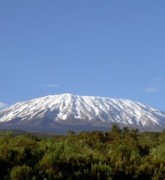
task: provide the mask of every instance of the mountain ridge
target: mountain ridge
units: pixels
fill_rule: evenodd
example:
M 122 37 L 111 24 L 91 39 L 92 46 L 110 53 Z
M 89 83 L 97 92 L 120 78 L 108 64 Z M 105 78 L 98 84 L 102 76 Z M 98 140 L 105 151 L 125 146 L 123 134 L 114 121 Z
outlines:
M 151 107 L 143 104 L 139 102 L 133 101 L 126 99 L 121 99 L 104 97 L 94 96 L 83 96 L 75 95 L 68 93 L 64 93 L 66 94 L 53 95 L 37 98 L 32 99 L 24 102 L 19 102 L 5 109 L 0 111 L 0 127 L 7 127 L 11 126 L 28 128 L 31 127 L 42 127 L 42 129 L 53 129 L 53 128 L 57 130 L 59 126 L 67 128 L 67 126 L 72 127 L 76 130 L 76 126 L 80 126 L 79 128 L 81 131 L 81 127 L 85 126 L 89 129 L 93 127 L 99 126 L 107 128 L 111 126 L 111 124 L 117 124 L 121 126 L 133 127 L 142 130 L 152 130 L 157 131 L 162 130 L 165 126 L 165 113 Z

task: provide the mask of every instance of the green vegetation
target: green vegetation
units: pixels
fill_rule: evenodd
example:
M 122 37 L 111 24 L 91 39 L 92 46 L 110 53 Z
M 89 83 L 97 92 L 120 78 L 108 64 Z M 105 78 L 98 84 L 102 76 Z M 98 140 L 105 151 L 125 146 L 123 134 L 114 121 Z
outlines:
M 161 180 L 165 179 L 165 131 L 160 133 L 152 132 L 140 132 L 136 129 L 131 129 L 125 128 L 121 129 L 117 126 L 115 124 L 109 132 L 103 132 L 99 131 L 75 133 L 71 131 L 66 135 L 58 135 L 50 137 L 39 137 L 29 134 L 19 135 L 9 132 L 0 132 L 0 179 L 22 180 L 41 180 L 66 179 L 70 180 L 74 179 L 97 180 L 101 180 L 103 179 L 108 180 L 115 179 L 119 180 L 126 179 L 126 180 L 133 179 L 137 180 L 142 179 L 146 179 Z

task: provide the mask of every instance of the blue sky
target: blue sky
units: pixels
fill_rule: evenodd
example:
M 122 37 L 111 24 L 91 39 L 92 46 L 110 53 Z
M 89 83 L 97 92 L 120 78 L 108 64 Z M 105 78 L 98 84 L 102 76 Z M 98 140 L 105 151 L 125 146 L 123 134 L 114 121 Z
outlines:
M 0 3 L 0 100 L 0 106 L 6 104 L 10 105 L 18 101 L 22 101 L 37 97 L 53 94 L 70 93 L 81 95 L 93 95 L 127 99 L 136 100 L 161 110 L 165 110 L 165 21 L 165 1 L 145 0 L 131 1 L 133 0 L 117 0 L 119 1 L 105 0 L 101 1 L 97 0 L 32 0 L 25 1 L 19 0 L 1 0 Z

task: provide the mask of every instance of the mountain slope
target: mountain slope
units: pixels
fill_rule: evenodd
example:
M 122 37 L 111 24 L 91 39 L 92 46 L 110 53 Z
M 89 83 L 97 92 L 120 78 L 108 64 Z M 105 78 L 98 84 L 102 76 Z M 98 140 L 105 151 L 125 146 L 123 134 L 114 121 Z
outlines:
M 121 126 L 125 126 L 138 128 L 142 130 L 153 130 L 157 131 L 165 128 L 165 113 L 160 112 L 160 111 L 140 103 L 128 100 L 108 98 L 89 96 L 80 96 L 69 94 L 63 94 L 57 95 L 43 97 L 30 100 L 25 102 L 21 102 L 14 105 L 4 110 L 0 111 L 0 126 L 4 128 L 5 127 L 12 127 L 21 129 L 22 128 L 31 129 L 40 127 L 44 130 L 49 129 L 66 129 L 73 127 L 75 131 L 77 126 L 81 130 L 84 126 L 88 129 L 95 127 L 110 127 L 111 124 L 115 123 Z

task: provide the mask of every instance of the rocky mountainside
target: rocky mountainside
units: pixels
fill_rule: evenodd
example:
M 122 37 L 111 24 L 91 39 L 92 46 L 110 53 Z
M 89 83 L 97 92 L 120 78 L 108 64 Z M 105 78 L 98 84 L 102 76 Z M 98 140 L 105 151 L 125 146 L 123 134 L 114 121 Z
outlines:
M 81 96 L 69 94 L 63 94 L 59 95 L 55 95 L 38 98 L 34 99 L 24 102 L 19 102 L 12 106 L 0 111 L 0 129 L 18 129 L 32 131 L 47 131 L 64 132 L 68 130 L 76 130 L 74 131 L 86 130 L 101 129 L 99 130 L 110 128 L 111 125 L 115 123 L 122 127 L 124 126 L 136 128 L 142 130 L 157 131 L 161 130 L 165 128 L 165 113 L 161 112 L 158 110 L 142 104 L 138 102 L 135 102 L 130 100 L 109 98 L 90 96 Z

